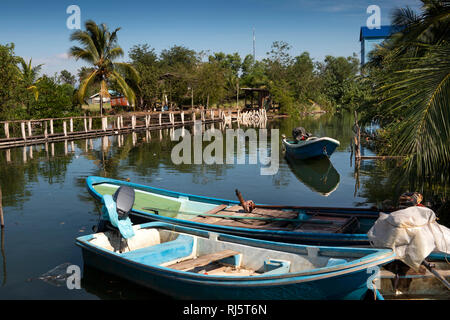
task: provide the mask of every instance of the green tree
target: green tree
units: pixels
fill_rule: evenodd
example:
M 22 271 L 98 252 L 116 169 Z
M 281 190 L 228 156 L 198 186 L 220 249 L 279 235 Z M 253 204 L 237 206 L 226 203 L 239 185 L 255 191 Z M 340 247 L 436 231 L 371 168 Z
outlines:
M 46 76 L 43 76 L 37 86 L 40 93 L 38 100 L 31 105 L 30 116 L 34 118 L 51 118 L 64 117 L 70 115 L 79 115 L 73 103 L 74 89 L 70 84 L 58 84 L 57 79 Z
M 75 86 L 76 82 L 76 77 L 66 70 L 62 70 L 58 78 L 59 83 L 64 84 L 68 84 L 72 86 L 72 87 Z
M 19 77 L 23 84 L 29 92 L 33 93 L 35 101 L 37 101 L 39 96 L 39 91 L 37 85 L 41 79 L 39 79 L 39 74 L 43 64 L 38 65 L 33 67 L 32 64 L 32 58 L 27 64 L 23 58 L 19 58 L 19 64 L 21 67 Z M 30 114 L 31 103 L 28 98 L 26 101 L 26 108 L 27 114 Z
M 128 100 L 131 105 L 135 105 L 135 93 L 124 78 L 123 74 L 127 73 L 135 82 L 139 82 L 139 75 L 133 66 L 127 63 L 119 62 L 114 61 L 125 54 L 122 49 L 118 44 L 117 32 L 121 29 L 117 28 L 111 33 L 105 24 L 98 25 L 94 22 L 90 20 L 85 23 L 85 31 L 79 30 L 74 32 L 71 36 L 71 41 L 78 41 L 82 46 L 73 46 L 70 50 L 70 55 L 74 57 L 78 60 L 81 59 L 92 65 L 90 74 L 83 78 L 80 84 L 78 92 L 80 102 L 85 100 L 87 88 L 94 83 L 100 83 L 100 107 L 101 115 L 103 112 L 103 98 L 109 96 L 108 89 L 108 81 L 114 81 Z
M 20 80 L 20 73 L 17 64 L 21 61 L 19 57 L 15 56 L 14 49 L 14 44 L 9 44 L 5 45 L 0 45 L 0 111 L 2 119 L 9 119 L 16 118 L 19 113 L 21 113 L 24 99 L 27 94 L 27 92 L 23 84 Z
M 438 179 L 448 182 L 450 170 L 450 113 L 449 108 L 450 86 L 450 30 L 449 26 L 450 6 L 449 1 L 423 0 L 421 12 L 416 13 L 409 8 L 398 9 L 393 16 L 393 23 L 401 27 L 401 31 L 395 34 L 374 53 L 367 69 L 367 73 L 381 98 L 375 106 L 374 112 L 368 112 L 371 118 L 381 119 L 385 130 L 384 136 L 388 143 L 385 149 L 388 153 L 407 156 L 406 167 L 410 175 L 427 179 Z
M 153 48 L 150 48 L 148 44 L 144 44 L 142 45 L 136 45 L 131 48 L 128 54 L 131 60 L 131 63 L 140 75 L 140 80 L 138 84 L 138 88 L 134 91 L 137 93 L 137 103 L 139 104 L 140 108 L 149 107 L 156 103 L 157 98 L 161 91 L 161 87 L 159 81 L 159 79 L 162 74 L 161 68 L 158 59 L 158 57 Z

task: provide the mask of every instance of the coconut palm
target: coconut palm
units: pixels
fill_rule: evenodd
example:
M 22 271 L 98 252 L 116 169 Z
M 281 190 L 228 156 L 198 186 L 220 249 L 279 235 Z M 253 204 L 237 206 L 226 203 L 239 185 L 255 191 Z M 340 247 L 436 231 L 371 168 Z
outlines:
M 70 50 L 70 55 L 74 57 L 78 60 L 82 59 L 91 65 L 91 72 L 84 77 L 79 85 L 78 95 L 80 102 L 84 101 L 88 87 L 94 83 L 100 83 L 100 110 L 103 115 L 103 98 L 109 97 L 108 88 L 108 82 L 113 81 L 116 83 L 128 100 L 131 105 L 135 106 L 135 93 L 123 75 L 125 74 L 129 75 L 132 81 L 138 82 L 139 77 L 137 72 L 131 64 L 114 61 L 125 54 L 122 49 L 117 43 L 117 34 L 120 28 L 116 28 L 112 33 L 105 24 L 98 25 L 94 22 L 90 20 L 85 23 L 85 31 L 79 30 L 74 32 L 71 36 L 71 41 L 78 41 L 82 46 L 73 46 Z
M 409 9 L 399 9 L 395 12 L 393 22 L 404 26 L 403 30 L 395 35 L 385 46 L 378 51 L 383 60 L 382 65 L 384 69 L 379 80 L 379 92 L 382 96 L 380 113 L 396 115 L 396 119 L 388 127 L 392 143 L 391 153 L 406 155 L 408 168 L 417 176 L 431 178 L 436 178 L 438 171 L 448 179 L 448 175 L 450 168 L 450 60 L 450 1 L 423 0 L 422 13 L 415 13 Z
M 43 64 L 38 65 L 33 67 L 32 64 L 32 58 L 28 63 L 21 57 L 19 61 L 20 65 L 19 71 L 19 77 L 24 84 L 28 91 L 34 92 L 35 100 L 38 100 L 39 94 L 37 87 L 38 82 L 39 84 L 40 79 L 38 79 L 39 73 L 43 65 Z

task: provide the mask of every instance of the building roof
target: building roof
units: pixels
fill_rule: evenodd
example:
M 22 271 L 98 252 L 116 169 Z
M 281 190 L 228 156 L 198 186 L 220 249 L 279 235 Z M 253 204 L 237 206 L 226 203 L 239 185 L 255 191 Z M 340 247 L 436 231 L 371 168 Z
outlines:
M 366 26 L 361 27 L 360 32 L 360 42 L 364 39 L 371 38 L 386 38 L 390 36 L 392 34 L 401 31 L 402 27 L 396 26 L 386 25 L 384 26 L 380 26 L 380 29 L 370 29 Z
M 240 88 L 240 90 L 247 91 L 254 91 L 269 92 L 269 90 L 265 88 Z
M 108 94 L 109 93 L 111 97 L 121 97 L 124 96 L 120 93 L 112 90 L 108 90 Z M 89 97 L 91 99 L 98 97 L 100 94 L 101 93 L 97 93 Z M 108 98 L 106 97 L 105 97 L 103 98 Z

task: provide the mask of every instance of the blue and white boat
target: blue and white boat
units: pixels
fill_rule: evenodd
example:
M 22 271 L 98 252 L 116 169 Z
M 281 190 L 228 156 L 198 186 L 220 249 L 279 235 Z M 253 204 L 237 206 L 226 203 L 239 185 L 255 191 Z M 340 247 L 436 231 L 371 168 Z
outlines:
M 283 137 L 282 140 L 283 145 L 286 151 L 286 155 L 292 158 L 301 160 L 306 159 L 324 157 L 329 157 L 333 154 L 336 149 L 340 144 L 340 142 L 334 139 L 327 137 L 309 137 L 302 141 L 300 141 Z
M 327 299 L 362 299 L 367 292 L 369 283 L 375 267 L 392 261 L 396 256 L 391 250 L 363 248 L 345 248 L 296 245 L 251 239 L 157 222 L 132 226 L 134 235 L 125 241 L 117 231 L 111 230 L 79 237 L 75 243 L 82 248 L 84 264 L 179 299 L 243 299 L 247 300 L 306 299 L 314 300 Z
M 95 199 L 102 201 L 105 195 L 113 195 L 120 186 L 127 186 L 134 189 L 136 195 L 134 205 L 130 214 L 134 221 L 139 223 L 153 221 L 157 221 L 216 232 L 232 234 L 237 236 L 250 237 L 264 240 L 316 245 L 339 246 L 370 245 L 369 240 L 366 234 L 378 218 L 380 210 L 369 208 L 344 208 L 322 207 L 257 205 L 251 213 L 245 213 L 239 201 L 227 200 L 181 193 L 109 178 L 91 176 L 86 179 L 88 190 Z

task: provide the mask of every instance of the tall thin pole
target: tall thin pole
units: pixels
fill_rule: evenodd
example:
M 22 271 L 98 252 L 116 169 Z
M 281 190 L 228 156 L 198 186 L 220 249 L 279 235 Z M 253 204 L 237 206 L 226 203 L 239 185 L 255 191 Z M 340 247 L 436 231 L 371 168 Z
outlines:
M 256 44 L 255 28 L 253 28 L 253 60 L 255 63 L 256 59 L 256 49 L 255 42 Z

